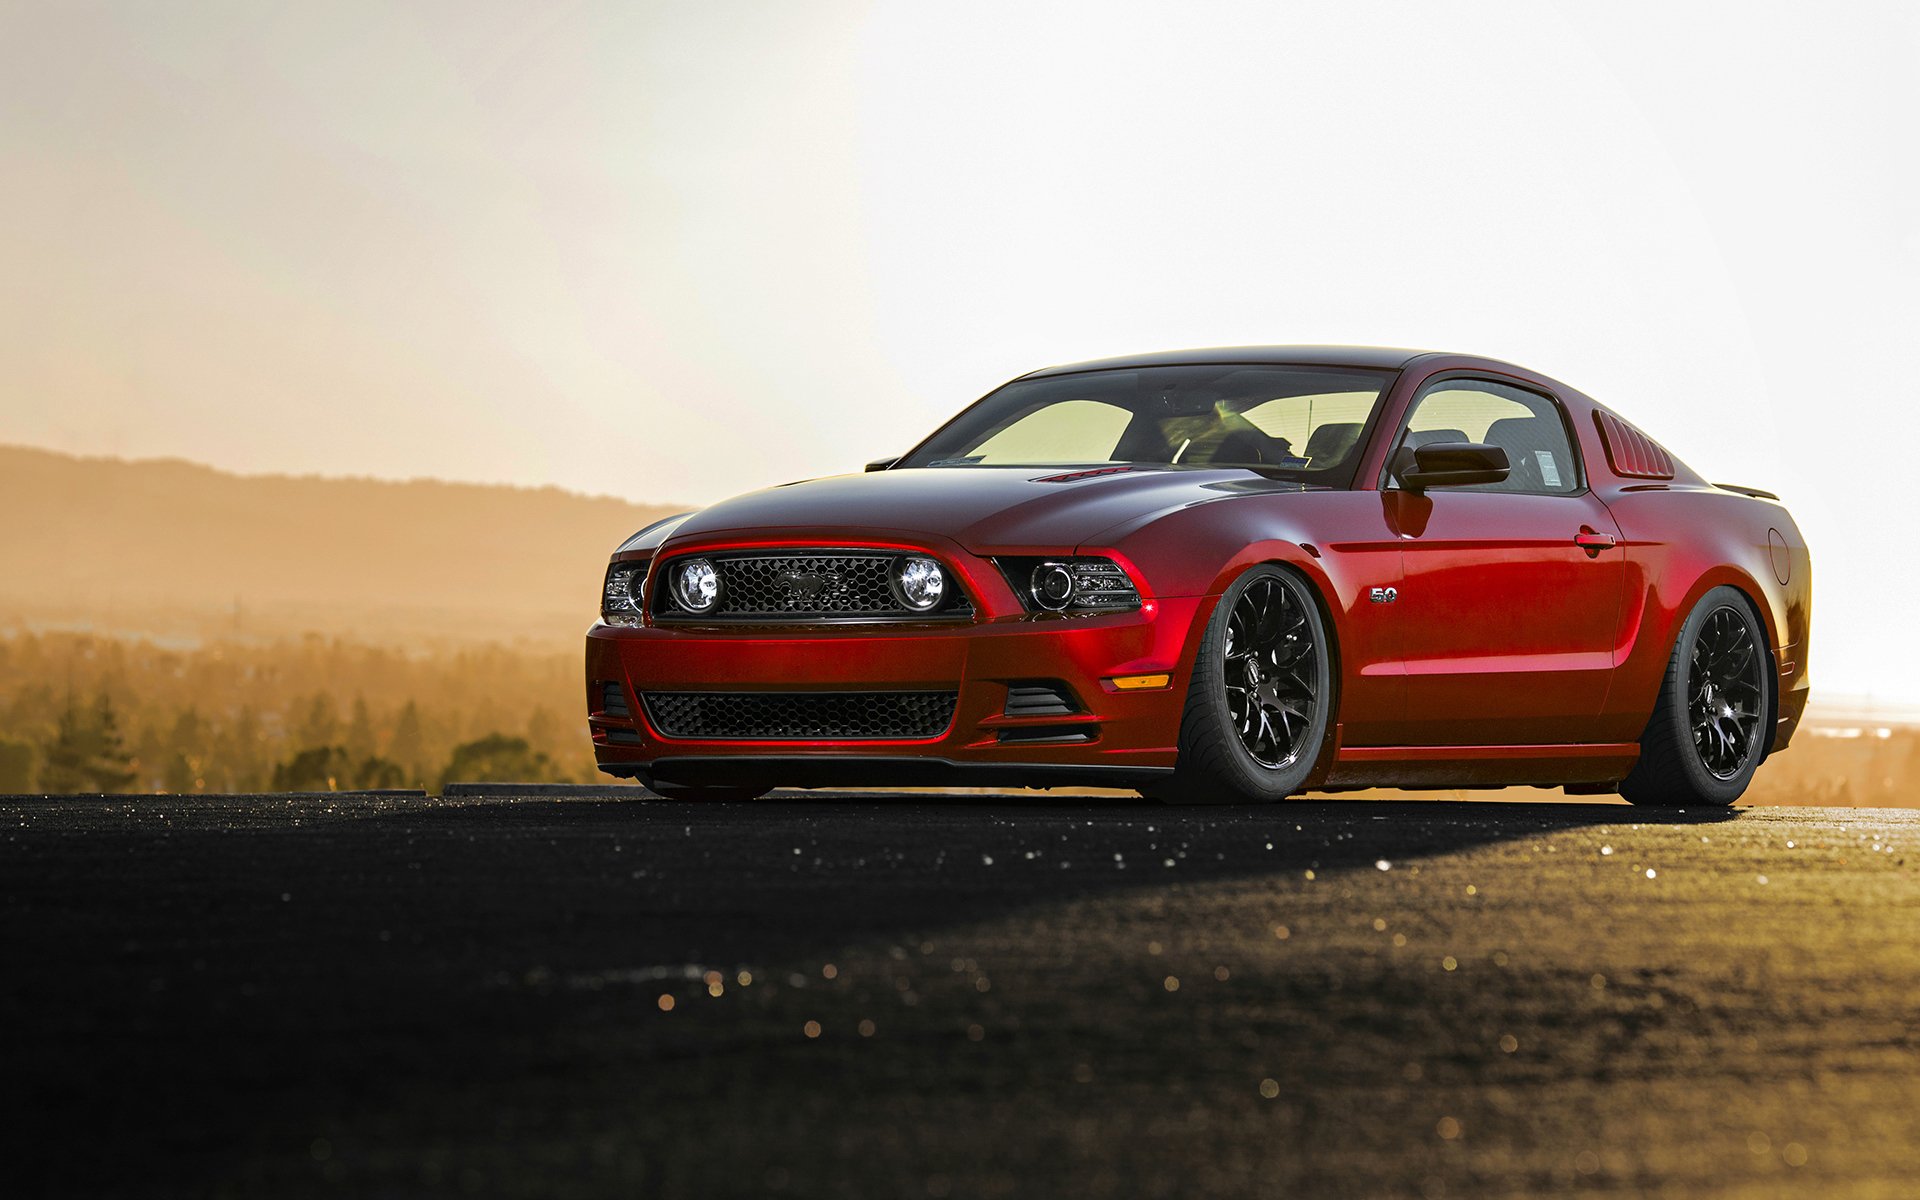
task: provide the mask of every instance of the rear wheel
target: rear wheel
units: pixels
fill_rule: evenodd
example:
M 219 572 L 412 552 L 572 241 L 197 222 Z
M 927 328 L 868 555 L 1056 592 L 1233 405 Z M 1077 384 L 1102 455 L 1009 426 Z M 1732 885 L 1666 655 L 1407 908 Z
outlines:
M 1273 802 L 1300 790 L 1318 761 L 1325 743 L 1333 706 L 1330 639 L 1311 587 L 1293 571 L 1262 565 L 1246 572 L 1230 587 L 1215 610 L 1199 647 L 1182 722 L 1174 779 L 1149 794 L 1172 803 Z
M 1641 739 L 1641 757 L 1619 788 L 1623 797 L 1638 805 L 1730 805 L 1744 793 L 1767 748 L 1771 731 L 1773 673 L 1763 630 L 1750 601 L 1737 589 L 1722 586 L 1707 593 L 1682 625 L 1650 722 Z

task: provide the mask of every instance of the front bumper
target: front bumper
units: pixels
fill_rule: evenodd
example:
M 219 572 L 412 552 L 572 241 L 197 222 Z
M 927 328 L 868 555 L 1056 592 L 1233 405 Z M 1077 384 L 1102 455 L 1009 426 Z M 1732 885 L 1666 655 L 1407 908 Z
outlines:
M 1188 633 L 1209 616 L 1214 597 L 1158 598 L 1137 612 L 1070 618 L 1005 618 L 964 625 L 896 627 L 881 625 L 767 629 L 664 626 L 627 627 L 593 626 L 586 639 L 586 678 L 590 727 L 600 770 L 652 782 L 818 786 L 899 786 L 979 783 L 1001 786 L 1101 785 L 1139 786 L 1171 771 L 1189 676 Z M 957 691 L 955 717 L 945 732 L 934 738 L 853 740 L 693 739 L 666 737 L 650 719 L 644 699 L 648 691 L 821 692 L 922 690 Z M 1073 715 L 1007 715 L 1009 687 L 1037 682 L 1060 684 L 1075 703 Z M 1108 682 L 1116 676 L 1170 674 L 1165 688 L 1121 691 Z

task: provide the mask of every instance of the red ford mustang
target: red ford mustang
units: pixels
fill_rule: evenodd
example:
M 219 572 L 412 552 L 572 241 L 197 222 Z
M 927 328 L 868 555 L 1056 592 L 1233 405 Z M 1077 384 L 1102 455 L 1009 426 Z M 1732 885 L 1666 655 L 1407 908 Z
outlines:
M 670 795 L 742 797 L 777 786 L 1108 785 L 1178 802 L 1272 801 L 1306 790 L 1544 785 L 1656 804 L 1731 804 L 1763 759 L 1787 745 L 1808 699 L 1809 555 L 1794 521 L 1769 492 L 1708 483 L 1633 426 L 1574 389 L 1515 365 L 1468 356 L 1377 349 L 1277 347 L 1154 354 L 1036 370 L 993 391 L 901 458 L 870 464 L 866 472 L 757 491 L 641 530 L 615 552 L 585 654 L 589 720 L 599 766 Z

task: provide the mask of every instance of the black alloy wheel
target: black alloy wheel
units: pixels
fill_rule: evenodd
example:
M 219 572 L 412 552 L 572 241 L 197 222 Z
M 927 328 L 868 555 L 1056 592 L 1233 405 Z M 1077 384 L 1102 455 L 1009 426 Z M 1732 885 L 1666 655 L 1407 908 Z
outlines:
M 1747 596 L 1734 588 L 1721 585 L 1704 595 L 1683 623 L 1670 656 L 1654 711 L 1640 740 L 1640 757 L 1619 787 L 1623 797 L 1637 804 L 1665 806 L 1726 806 L 1741 797 L 1768 751 L 1773 733 L 1774 663 L 1758 613 Z
M 1279 770 L 1292 765 L 1303 751 L 1303 739 L 1312 728 L 1319 703 L 1315 673 L 1316 643 L 1300 598 L 1276 575 L 1257 579 L 1241 593 L 1233 607 L 1226 628 L 1224 687 L 1227 706 L 1246 752 L 1259 766 Z
M 1171 779 L 1146 793 L 1172 803 L 1212 804 L 1278 801 L 1302 789 L 1326 751 L 1334 706 L 1333 648 L 1328 625 L 1311 584 L 1297 571 L 1269 564 L 1249 569 L 1227 589 L 1212 614 L 1196 655 L 1181 726 L 1177 762 Z
M 1688 709 L 1694 745 L 1707 772 L 1724 781 L 1737 775 L 1753 752 L 1756 733 L 1764 715 L 1765 696 L 1759 651 L 1746 613 L 1724 605 L 1708 615 L 1693 643 L 1688 669 Z

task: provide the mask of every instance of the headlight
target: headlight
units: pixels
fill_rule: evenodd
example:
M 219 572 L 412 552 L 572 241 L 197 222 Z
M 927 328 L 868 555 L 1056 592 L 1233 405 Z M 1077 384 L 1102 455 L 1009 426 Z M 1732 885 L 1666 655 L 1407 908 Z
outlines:
M 1076 589 L 1076 580 L 1067 564 L 1056 562 L 1046 562 L 1035 567 L 1031 573 L 1029 591 L 1032 598 L 1040 607 L 1053 611 L 1064 610 L 1072 603 Z
M 1039 558 L 1007 557 L 995 561 L 1029 611 L 1083 615 L 1101 612 L 1124 611 L 1140 608 L 1142 601 L 1138 588 L 1119 565 L 1107 558 L 1084 557 Z
M 721 592 L 720 578 L 714 565 L 704 557 L 681 561 L 674 569 L 671 581 L 674 598 L 679 607 L 690 613 L 707 613 L 717 606 Z
M 642 625 L 642 608 L 641 591 L 648 564 L 643 563 L 615 563 L 610 566 L 605 578 L 601 611 L 602 619 L 607 625 L 634 627 Z
M 946 585 L 944 571 L 938 562 L 929 557 L 913 555 L 895 559 L 889 571 L 890 586 L 896 600 L 904 607 L 914 612 L 928 612 L 938 607 L 945 595 Z

